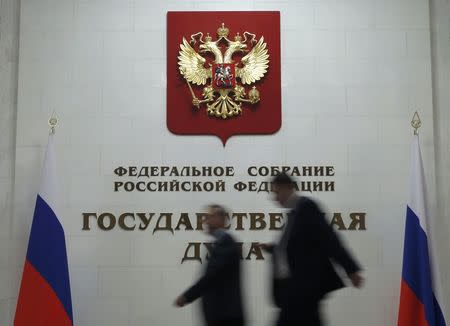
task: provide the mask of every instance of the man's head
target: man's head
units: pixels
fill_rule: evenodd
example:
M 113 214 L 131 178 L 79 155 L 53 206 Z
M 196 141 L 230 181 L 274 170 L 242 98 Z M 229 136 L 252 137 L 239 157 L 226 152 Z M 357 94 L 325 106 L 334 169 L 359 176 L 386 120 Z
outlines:
M 287 207 L 288 202 L 289 198 L 293 195 L 295 191 L 293 179 L 285 173 L 280 173 L 273 178 L 271 183 L 272 185 L 272 190 L 274 194 L 274 200 L 278 202 L 282 207 Z
M 224 228 L 228 214 L 226 210 L 223 206 L 215 204 L 212 204 L 208 206 L 208 214 L 206 218 L 205 223 L 206 224 L 208 228 L 208 232 L 211 233 L 216 230 Z

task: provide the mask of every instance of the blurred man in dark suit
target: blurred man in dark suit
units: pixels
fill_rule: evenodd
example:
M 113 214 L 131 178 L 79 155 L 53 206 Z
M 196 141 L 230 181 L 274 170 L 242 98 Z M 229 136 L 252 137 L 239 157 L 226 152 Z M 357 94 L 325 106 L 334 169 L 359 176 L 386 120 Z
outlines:
M 315 202 L 309 198 L 297 195 L 294 186 L 294 182 L 287 174 L 283 173 L 276 176 L 272 181 L 272 187 L 276 201 L 283 207 L 290 209 L 280 241 L 276 244 L 261 244 L 262 248 L 273 254 L 273 294 L 276 305 L 281 308 L 276 326 L 317 326 L 322 325 L 319 310 L 320 302 L 326 294 L 334 290 L 344 287 L 344 283 L 333 267 L 332 261 L 340 265 L 345 271 L 354 286 L 360 288 L 364 280 L 360 274 L 360 267 L 345 248 Z
M 208 228 L 208 231 L 215 239 L 205 271 L 202 277 L 191 287 L 176 299 L 175 305 L 181 307 L 195 300 L 202 296 L 202 306 L 205 319 L 207 326 L 244 326 L 244 316 L 241 293 L 240 266 L 240 259 L 241 255 L 240 248 L 231 235 L 225 231 L 225 225 L 227 214 L 226 210 L 222 206 L 216 205 L 209 205 L 209 213 L 205 222 Z

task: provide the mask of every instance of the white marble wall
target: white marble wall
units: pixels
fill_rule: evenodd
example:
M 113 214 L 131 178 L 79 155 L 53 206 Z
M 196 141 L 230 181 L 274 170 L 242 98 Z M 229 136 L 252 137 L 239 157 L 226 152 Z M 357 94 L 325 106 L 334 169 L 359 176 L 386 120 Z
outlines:
M 15 137 L 16 131 L 16 109 L 18 66 L 19 24 L 19 2 L 15 0 L 1 0 L 0 3 L 0 213 L 0 315 L 0 324 L 5 325 L 10 325 L 10 318 L 14 304 L 14 298 L 16 295 L 16 289 L 11 287 L 11 270 L 8 263 L 10 230 L 13 207 L 12 202 L 12 197 L 14 178 Z
M 429 8 L 427 0 L 188 1 L 100 0 L 22 0 L 20 19 L 20 54 L 16 143 L 11 139 L 5 147 L 5 167 L 0 172 L 15 170 L 14 217 L 4 236 L 11 247 L 0 251 L 11 268 L 0 271 L 0 324 L 11 325 L 8 317 L 13 313 L 22 267 L 47 132 L 46 121 L 54 109 L 62 120 L 56 134 L 63 178 L 64 224 L 67 236 L 76 325 L 199 325 L 195 306 L 175 311 L 170 302 L 195 276 L 198 266 L 178 263 L 176 259 L 189 239 L 203 239 L 203 235 L 130 233 L 81 232 L 81 211 L 120 211 L 144 209 L 155 211 L 198 211 L 207 201 L 221 201 L 233 208 L 250 211 L 276 209 L 264 196 L 230 194 L 221 198 L 214 196 L 127 194 L 114 196 L 111 188 L 112 168 L 128 164 L 200 165 L 219 164 L 234 165 L 242 171 L 250 164 L 276 165 L 287 164 L 330 163 L 336 165 L 337 193 L 318 195 L 330 210 L 365 210 L 368 214 L 368 232 L 342 234 L 366 267 L 367 285 L 363 291 L 347 289 L 327 302 L 324 308 L 333 325 L 396 325 L 409 151 L 411 113 L 418 108 L 422 117 L 421 141 L 432 197 L 435 189 L 434 144 L 439 137 L 437 176 L 448 175 L 448 143 L 445 126 L 436 116 L 447 114 L 448 98 L 433 110 L 433 101 L 443 96 L 432 92 L 432 77 Z M 242 10 L 280 10 L 282 22 L 282 61 L 283 127 L 276 135 L 264 137 L 241 136 L 230 139 L 224 149 L 214 137 L 181 137 L 170 134 L 165 125 L 165 11 L 170 10 Z M 267 298 L 267 267 L 265 263 L 251 262 L 246 264 L 246 289 L 251 325 L 270 325 L 271 311 Z M 439 14 L 440 29 L 432 29 L 444 35 L 446 18 L 441 9 L 449 5 L 447 0 L 436 0 L 432 17 Z M 442 36 L 439 51 L 440 64 L 448 68 L 448 44 Z M 237 235 L 247 241 L 271 238 L 271 234 L 246 232 Z M 14 16 L 3 17 L 4 2 L 10 10 L 17 10 L 17 2 L 2 0 L 1 27 Z M 448 84 L 448 76 L 441 74 L 438 81 L 443 90 Z M 10 190 L 12 172 L 1 178 Z M 14 135 L 13 123 L 8 125 L 2 134 Z M 438 242 L 444 245 L 447 233 L 442 230 Z M 10 156 L 16 150 L 15 164 L 9 169 Z M 158 247 L 164 247 L 169 256 L 159 254 Z M 6 116 L 15 116 L 14 103 Z M 13 54 L 8 62 L 18 61 Z
M 439 269 L 441 272 L 441 294 L 446 304 L 446 310 L 447 323 L 450 319 L 450 262 L 448 250 L 450 243 L 449 237 L 450 229 L 450 184 L 450 96 L 448 90 L 450 86 L 450 2 L 447 0 L 430 0 L 432 53 L 433 65 L 433 97 L 436 153 L 436 165 L 438 214 L 436 214 L 436 225 L 435 230 L 437 238 L 438 246 L 442 250 L 438 251 L 438 256 L 440 264 Z

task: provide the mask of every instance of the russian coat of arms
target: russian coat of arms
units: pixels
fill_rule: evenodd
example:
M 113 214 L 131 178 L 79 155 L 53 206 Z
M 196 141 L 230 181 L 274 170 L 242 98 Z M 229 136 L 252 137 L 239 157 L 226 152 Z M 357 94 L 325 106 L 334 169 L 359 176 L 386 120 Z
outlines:
M 260 93 L 255 83 L 263 78 L 269 68 L 269 54 L 263 35 L 258 40 L 255 34 L 245 31 L 241 35 L 238 31 L 231 40 L 229 36 L 229 29 L 223 22 L 217 30 L 217 38 L 215 39 L 208 33 L 199 32 L 191 35 L 189 41 L 183 37 L 178 56 L 178 65 L 179 71 L 188 84 L 192 99 L 192 104 L 196 109 L 205 104 L 208 116 L 224 119 L 241 115 L 244 104 L 252 105 L 260 102 Z M 200 98 L 195 93 L 191 84 L 204 86 Z M 208 60 L 209 55 L 214 59 Z
M 237 135 L 266 135 L 276 133 L 282 126 L 281 76 L 280 12 L 276 11 L 171 11 L 167 13 L 166 62 L 166 121 L 168 130 L 175 135 L 194 135 L 199 136 L 214 135 L 220 138 L 224 146 L 230 137 Z

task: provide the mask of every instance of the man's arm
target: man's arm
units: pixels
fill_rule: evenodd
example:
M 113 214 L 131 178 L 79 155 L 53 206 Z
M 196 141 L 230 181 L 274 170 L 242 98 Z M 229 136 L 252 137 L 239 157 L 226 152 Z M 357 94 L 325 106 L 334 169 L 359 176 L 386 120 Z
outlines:
M 362 278 L 357 274 L 361 269 L 358 263 L 355 261 L 339 239 L 332 227 L 327 221 L 317 205 L 312 201 L 307 201 L 305 209 L 305 216 L 310 219 L 310 223 L 316 230 L 320 238 L 320 241 L 328 255 L 331 258 L 341 265 L 349 276 L 353 284 L 358 287 L 362 285 Z
M 271 254 L 273 253 L 275 248 L 275 244 L 273 243 L 260 243 L 258 244 L 260 248 L 266 252 Z

